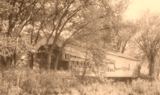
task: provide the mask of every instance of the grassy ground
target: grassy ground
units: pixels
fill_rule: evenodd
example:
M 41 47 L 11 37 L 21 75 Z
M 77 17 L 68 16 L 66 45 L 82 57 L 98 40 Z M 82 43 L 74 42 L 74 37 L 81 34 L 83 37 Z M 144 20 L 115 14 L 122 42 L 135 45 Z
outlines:
M 92 81 L 87 79 L 83 80 L 83 82 L 73 76 L 72 78 L 67 78 L 62 75 L 50 71 L 41 71 L 41 72 L 28 69 L 10 69 L 2 72 L 1 71 L 0 84 L 0 95 L 160 95 L 160 81 L 156 81 L 152 82 L 146 80 L 142 80 L 140 79 L 134 80 L 130 83 L 122 82 L 113 82 L 112 80 L 102 79 L 102 81 L 92 80 Z

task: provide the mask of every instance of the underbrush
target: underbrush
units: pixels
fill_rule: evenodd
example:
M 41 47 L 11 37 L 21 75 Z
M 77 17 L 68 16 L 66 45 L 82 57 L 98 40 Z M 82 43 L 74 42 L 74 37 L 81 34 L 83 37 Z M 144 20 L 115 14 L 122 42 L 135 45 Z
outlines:
M 36 71 L 28 69 L 24 68 L 26 69 L 11 69 L 1 72 L 0 81 L 0 95 L 160 95 L 160 81 L 149 81 L 140 79 L 134 80 L 130 83 L 117 81 L 118 82 L 114 82 L 111 80 L 100 81 L 96 79 L 87 79 L 81 80 L 73 76 L 72 77 L 68 77 L 66 73 L 60 73 L 58 72 L 56 73 L 52 71 Z

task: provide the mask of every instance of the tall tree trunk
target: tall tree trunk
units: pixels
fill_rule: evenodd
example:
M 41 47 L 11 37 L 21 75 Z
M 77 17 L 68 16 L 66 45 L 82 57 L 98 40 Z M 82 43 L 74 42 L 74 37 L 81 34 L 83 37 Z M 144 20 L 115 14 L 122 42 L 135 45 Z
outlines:
M 118 40 L 116 47 L 117 50 L 119 51 L 121 47 L 122 42 L 120 41 L 122 40 Z
M 30 53 L 30 57 L 29 66 L 32 70 L 33 69 L 34 63 L 34 54 L 32 53 Z
M 58 41 L 58 37 L 56 35 L 51 45 L 52 46 L 47 48 L 48 54 L 48 69 L 51 69 L 52 59 L 52 57 L 53 53 L 52 55 L 54 48 L 55 50 L 57 39 Z M 48 43 L 50 39 L 49 37 L 46 43 L 48 44 Z
M 47 69 L 50 70 L 51 69 L 52 59 L 52 52 L 48 52 L 48 57 L 47 61 L 48 59 L 48 63 L 47 66 L 48 64 Z M 50 51 L 50 50 L 49 49 L 49 51 Z
M 155 61 L 154 57 L 151 56 L 149 60 L 149 76 L 153 78 L 155 78 Z
M 127 42 L 127 41 L 123 43 L 120 49 L 120 52 L 123 53 L 124 53 L 126 48 Z
M 13 55 L 13 65 L 15 66 L 17 61 L 17 57 L 16 50 Z
M 57 71 L 59 62 L 60 56 L 62 54 L 58 53 L 56 57 L 56 59 L 54 65 L 54 70 Z

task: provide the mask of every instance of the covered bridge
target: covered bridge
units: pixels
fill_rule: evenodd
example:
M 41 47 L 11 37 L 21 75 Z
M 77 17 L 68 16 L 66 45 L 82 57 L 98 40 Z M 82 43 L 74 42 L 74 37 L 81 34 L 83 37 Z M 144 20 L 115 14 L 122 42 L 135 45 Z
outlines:
M 56 44 L 56 46 L 53 51 L 52 61 L 51 68 L 54 68 L 55 60 L 55 56 L 57 56 L 57 52 L 58 53 L 62 52 L 58 65 L 58 69 L 61 70 L 66 70 L 80 68 L 84 66 L 84 65 L 88 66 L 90 65 L 91 57 L 84 47 L 80 46 L 79 45 L 74 43 L 75 44 L 68 44 L 64 47 L 63 51 L 59 51 L 62 46 L 63 42 L 63 40 L 58 40 Z M 46 51 L 46 47 L 50 47 L 51 45 L 51 43 L 53 39 L 49 39 L 52 40 L 47 43 L 49 44 L 46 44 L 47 39 L 45 38 L 43 39 L 41 39 L 35 47 L 38 51 L 36 55 L 36 56 L 38 60 L 38 64 L 39 62 L 40 67 L 45 68 L 47 68 L 47 61 L 48 55 Z
M 101 73 L 103 73 L 103 76 L 108 77 L 113 77 L 111 78 L 118 77 L 136 77 L 140 74 L 138 74 L 139 72 L 140 60 L 138 60 L 132 57 L 128 56 L 127 55 L 115 52 L 106 52 L 106 60 L 105 58 L 104 63 L 106 63 L 106 65 L 104 69 Z

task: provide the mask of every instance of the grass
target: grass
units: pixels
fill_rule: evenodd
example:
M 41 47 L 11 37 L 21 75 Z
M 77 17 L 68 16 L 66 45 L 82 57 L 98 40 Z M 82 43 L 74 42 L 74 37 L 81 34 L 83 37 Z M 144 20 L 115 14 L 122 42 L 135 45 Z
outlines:
M 3 71 L 3 74 L 1 71 L 0 82 L 0 95 L 160 95 L 160 81 L 152 81 L 152 82 L 145 80 L 140 79 L 134 80 L 130 83 L 120 82 L 114 82 L 111 80 L 103 79 L 103 81 L 92 80 L 92 82 L 88 79 L 84 79 L 83 82 L 78 79 L 74 77 L 70 78 L 66 78 L 66 76 L 62 75 L 59 74 L 52 71 L 40 71 L 42 72 L 32 70 L 25 68 L 21 69 L 10 69 Z

